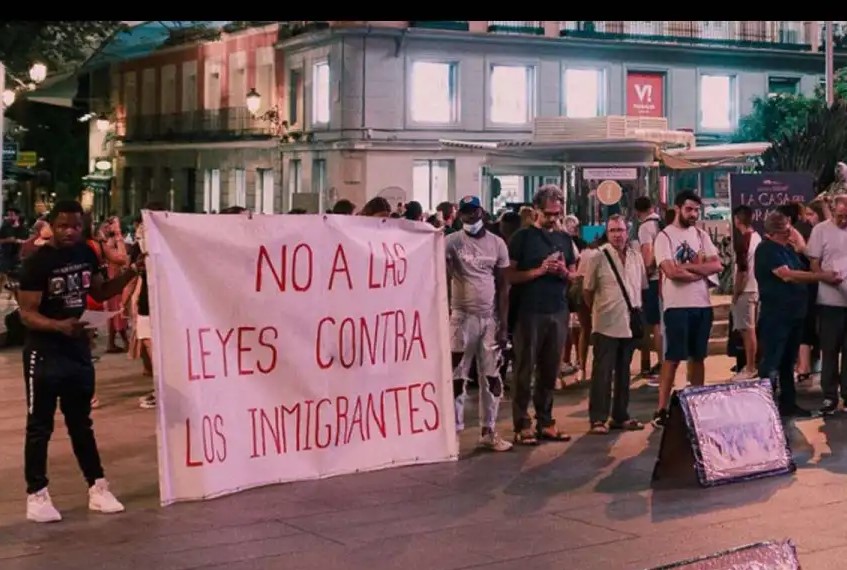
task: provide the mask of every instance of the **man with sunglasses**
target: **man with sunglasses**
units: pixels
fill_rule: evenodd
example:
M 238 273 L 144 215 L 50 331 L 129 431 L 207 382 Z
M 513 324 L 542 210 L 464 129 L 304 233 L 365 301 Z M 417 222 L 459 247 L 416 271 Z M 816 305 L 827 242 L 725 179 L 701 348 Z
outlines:
M 556 441 L 568 441 L 571 437 L 557 429 L 555 420 L 552 416 L 553 394 L 568 330 L 569 316 L 566 294 L 569 276 L 576 264 L 575 250 L 571 237 L 564 232 L 556 231 L 557 223 L 563 214 L 564 200 L 562 191 L 556 185 L 545 185 L 538 189 L 532 202 L 537 214 L 537 224 L 518 230 L 513 236 L 509 245 L 510 264 L 508 274 L 509 281 L 517 291 L 514 297 L 517 304 L 514 340 L 515 361 L 512 392 L 513 402 L 514 442 L 521 445 L 537 445 L 539 440 Z M 531 398 L 534 404 L 536 422 L 535 431 L 527 411 Z M 532 389 L 533 371 L 536 379 L 534 393 Z

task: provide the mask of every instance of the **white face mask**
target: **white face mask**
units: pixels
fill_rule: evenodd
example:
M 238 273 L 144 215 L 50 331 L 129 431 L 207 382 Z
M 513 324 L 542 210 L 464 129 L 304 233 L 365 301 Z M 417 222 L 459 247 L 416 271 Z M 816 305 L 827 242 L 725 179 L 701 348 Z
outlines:
M 479 233 L 482 229 L 484 224 L 482 218 L 473 224 L 463 223 L 463 227 L 464 231 L 471 235 L 475 235 Z

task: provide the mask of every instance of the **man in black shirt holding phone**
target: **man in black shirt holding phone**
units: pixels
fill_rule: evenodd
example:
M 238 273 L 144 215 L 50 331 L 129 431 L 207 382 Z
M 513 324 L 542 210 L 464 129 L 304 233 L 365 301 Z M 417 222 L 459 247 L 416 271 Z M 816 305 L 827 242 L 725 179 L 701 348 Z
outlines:
M 28 331 L 23 357 L 27 407 L 25 450 L 25 476 L 27 484 L 27 519 L 39 522 L 61 521 L 61 515 L 53 505 L 48 490 L 47 466 L 48 444 L 53 431 L 57 403 L 62 411 L 75 455 L 89 486 L 89 510 L 105 513 L 121 512 L 125 509 L 109 490 L 103 471 L 92 427 L 90 402 L 94 393 L 95 375 L 85 321 L 80 320 L 86 308 L 88 294 L 100 302 L 117 295 L 138 272 L 135 265 L 115 279 L 107 282 L 101 273 L 96 256 L 82 239 L 83 209 L 77 201 L 59 201 L 48 216 L 54 234 L 51 240 L 25 261 L 20 278 L 19 301 L 22 320 Z
M 520 445 L 536 445 L 540 441 L 568 441 L 571 437 L 557 429 L 555 420 L 552 416 L 554 389 L 568 332 L 569 316 L 566 293 L 570 271 L 574 270 L 576 262 L 574 245 L 569 235 L 556 229 L 557 222 L 563 214 L 564 198 L 562 191 L 555 185 L 545 185 L 538 189 L 532 202 L 538 214 L 538 225 L 520 229 L 512 237 L 509 244 L 510 267 L 508 271 L 508 279 L 517 291 L 513 299 L 517 304 L 514 338 L 515 360 L 513 378 L 513 418 L 516 443 Z M 534 431 L 528 412 L 530 400 L 534 402 L 536 425 Z M 534 390 L 532 386 L 533 372 L 535 376 Z

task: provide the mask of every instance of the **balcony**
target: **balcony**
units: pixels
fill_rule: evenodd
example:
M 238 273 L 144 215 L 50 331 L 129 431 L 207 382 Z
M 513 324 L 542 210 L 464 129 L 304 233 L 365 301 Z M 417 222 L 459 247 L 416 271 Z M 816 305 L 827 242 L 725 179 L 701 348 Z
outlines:
M 418 28 L 433 29 L 459 31 L 469 31 L 469 21 L 410 21 L 410 27 Z
M 560 25 L 560 36 L 565 37 L 670 44 L 681 44 L 759 49 L 774 49 L 798 51 L 809 51 L 812 47 L 806 40 L 802 22 L 726 21 L 562 21 Z
M 259 140 L 271 138 L 273 134 L 273 126 L 266 121 L 254 118 L 246 108 L 237 107 L 214 110 L 196 111 L 181 113 L 130 117 L 125 121 L 123 141 L 128 142 L 209 142 L 233 140 Z
M 496 33 L 515 34 L 544 35 L 543 21 L 488 21 L 488 31 Z

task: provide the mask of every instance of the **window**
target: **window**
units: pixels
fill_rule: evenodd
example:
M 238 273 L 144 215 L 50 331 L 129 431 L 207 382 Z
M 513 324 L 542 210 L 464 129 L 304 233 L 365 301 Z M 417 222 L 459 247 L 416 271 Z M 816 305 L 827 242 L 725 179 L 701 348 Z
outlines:
M 289 201 L 288 206 L 290 210 L 294 195 L 299 193 L 302 191 L 301 180 L 301 161 L 298 159 L 289 160 L 288 187 Z
M 491 69 L 490 78 L 490 119 L 492 123 L 508 125 L 524 125 L 530 122 L 535 116 L 535 78 L 534 68 L 530 66 L 493 65 Z
M 327 167 L 325 159 L 312 159 L 312 192 L 320 195 L 318 204 L 320 212 L 323 212 L 328 201 L 326 200 L 327 182 Z
M 328 62 L 320 62 L 313 65 L 312 90 L 312 124 L 325 124 L 329 123 L 330 115 L 330 71 Z
M 198 101 L 197 78 L 197 61 L 183 62 L 182 71 L 182 90 L 181 111 L 184 113 L 191 112 L 196 110 Z
M 411 85 L 411 121 L 422 123 L 455 123 L 458 119 L 458 89 L 457 85 L 458 67 L 456 63 L 442 63 L 417 61 L 412 64 Z
M 453 161 L 437 160 L 415 160 L 413 167 L 413 180 L 412 199 L 419 202 L 425 212 L 432 212 L 438 204 L 444 201 L 449 201 L 451 192 L 453 167 Z
M 734 76 L 724 75 L 701 75 L 700 80 L 700 127 L 707 130 L 726 131 L 732 130 L 735 126 L 737 116 L 736 112 L 735 81 Z
M 289 125 L 299 125 L 302 118 L 303 106 L 303 79 L 302 70 L 291 70 L 289 74 L 289 83 L 288 87 L 289 91 Z
M 771 77 L 768 80 L 768 97 L 772 96 L 785 94 L 790 95 L 797 95 L 799 92 L 799 78 Z
M 592 118 L 604 115 L 604 91 L 605 75 L 603 70 L 591 69 L 566 69 L 564 75 L 564 106 L 565 116 L 571 118 Z
M 246 171 L 243 169 L 235 169 L 233 172 L 233 194 L 230 200 L 230 206 L 237 206 L 246 207 L 247 196 L 246 195 Z
M 274 214 L 274 184 L 273 171 L 268 169 L 258 169 L 256 178 L 255 199 L 255 209 L 256 213 L 267 214 Z
M 208 169 L 204 171 L 204 213 L 217 213 L 220 209 L 220 170 L 216 169 Z

